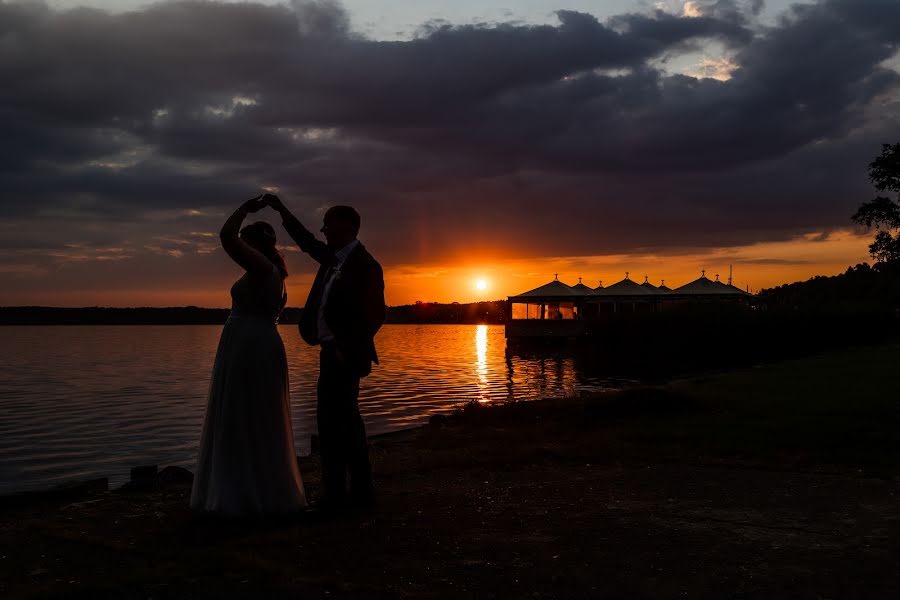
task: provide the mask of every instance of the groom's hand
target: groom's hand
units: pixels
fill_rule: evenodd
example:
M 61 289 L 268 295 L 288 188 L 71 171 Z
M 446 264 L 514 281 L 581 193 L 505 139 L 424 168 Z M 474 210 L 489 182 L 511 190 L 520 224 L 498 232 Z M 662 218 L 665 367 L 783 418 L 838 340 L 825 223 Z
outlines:
M 334 349 L 334 357 L 337 363 L 342 366 L 346 365 L 346 359 L 344 353 L 339 349 Z
M 280 212 L 285 209 L 285 208 L 279 197 L 277 195 L 269 193 L 265 193 L 261 198 L 262 202 L 277 211 Z

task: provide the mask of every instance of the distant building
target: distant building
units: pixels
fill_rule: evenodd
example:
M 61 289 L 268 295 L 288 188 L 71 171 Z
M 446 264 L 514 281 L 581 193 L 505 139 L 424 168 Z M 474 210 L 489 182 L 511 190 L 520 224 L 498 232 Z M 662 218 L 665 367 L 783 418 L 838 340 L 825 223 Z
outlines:
M 582 283 L 582 278 L 579 277 L 578 283 L 574 286 L 572 286 L 573 291 L 574 291 L 578 294 L 591 294 L 594 290 L 586 285 Z
M 580 336 L 590 332 L 594 323 L 613 318 L 620 314 L 661 312 L 679 305 L 690 304 L 727 303 L 749 306 L 753 297 L 733 285 L 707 279 L 704 271 L 699 278 L 673 290 L 662 283 L 658 287 L 651 284 L 647 275 L 642 285 L 632 280 L 627 272 L 625 278 L 607 287 L 601 285 L 592 289 L 580 281 L 572 287 L 558 280 L 558 276 L 551 282 L 529 291 L 508 298 L 506 327 L 507 337 Z

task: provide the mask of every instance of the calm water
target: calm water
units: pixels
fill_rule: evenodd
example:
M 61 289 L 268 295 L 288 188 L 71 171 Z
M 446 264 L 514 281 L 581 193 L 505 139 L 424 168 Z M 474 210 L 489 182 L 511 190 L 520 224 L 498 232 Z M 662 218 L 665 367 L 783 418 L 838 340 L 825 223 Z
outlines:
M 69 479 L 110 476 L 112 486 L 126 481 L 130 467 L 141 464 L 178 465 L 193 469 L 205 408 L 207 390 L 221 326 L 79 326 L 75 327 L 0 327 L 0 493 L 47 487 Z M 382 365 L 363 381 L 360 404 L 370 435 L 421 424 L 432 414 L 450 410 L 466 401 L 505 402 L 617 388 L 630 382 L 585 375 L 576 358 L 557 354 L 520 355 L 506 351 L 503 326 L 393 325 L 384 327 L 376 338 Z M 299 453 L 308 452 L 310 434 L 315 430 L 315 381 L 318 365 L 318 350 L 303 343 L 294 325 L 278 326 L 287 350 L 290 369 L 293 427 Z

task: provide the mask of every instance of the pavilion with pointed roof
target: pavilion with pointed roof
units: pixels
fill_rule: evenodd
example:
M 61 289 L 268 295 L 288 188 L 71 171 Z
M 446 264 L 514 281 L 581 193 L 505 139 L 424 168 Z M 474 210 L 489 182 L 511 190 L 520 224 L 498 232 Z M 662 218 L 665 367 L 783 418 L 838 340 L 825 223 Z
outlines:
M 666 286 L 663 279 L 658 287 L 649 282 L 649 276 L 645 275 L 643 284 L 630 279 L 630 273 L 626 272 L 623 279 L 605 288 L 601 279 L 597 288 L 592 288 L 584 284 L 582 277 L 572 286 L 560 281 L 557 273 L 552 281 L 533 289 L 508 298 L 507 321 L 507 337 L 542 335 L 555 335 L 574 336 L 581 335 L 592 328 L 591 322 L 601 322 L 615 316 L 603 316 L 633 313 L 656 313 L 683 303 L 703 305 L 712 302 L 736 302 L 747 305 L 753 299 L 752 295 L 732 285 L 730 275 L 728 283 L 709 279 L 704 269 L 699 278 L 674 289 Z
M 519 298 L 546 298 L 571 297 L 577 295 L 577 292 L 570 286 L 560 281 L 557 273 L 553 281 L 514 297 Z
M 636 296 L 655 295 L 655 287 L 652 291 L 630 279 L 628 271 L 626 273 L 625 278 L 605 288 L 606 296 Z
M 589 297 L 585 298 L 580 312 L 585 319 L 597 318 L 601 313 L 634 312 L 654 312 L 657 308 L 656 296 L 661 294 L 654 286 L 639 284 L 630 278 L 630 273 L 626 272 L 623 279 L 607 287 L 599 288 Z
M 583 283 L 580 276 L 576 285 L 572 286 L 572 290 L 576 293 L 582 295 L 588 295 L 593 293 L 594 289 L 591 288 Z
M 559 281 L 557 273 L 553 281 L 518 295 L 509 297 L 508 320 L 578 320 L 578 306 L 576 299 L 582 295 L 571 286 Z
M 704 270 L 699 278 L 680 287 L 675 289 L 673 293 L 688 296 L 749 296 L 749 294 L 730 284 L 725 284 L 720 282 L 717 274 L 715 282 L 707 278 Z
M 649 282 L 649 276 L 645 274 L 644 278 L 644 282 L 639 285 L 645 289 L 650 290 L 656 293 L 661 293 L 661 289 Z

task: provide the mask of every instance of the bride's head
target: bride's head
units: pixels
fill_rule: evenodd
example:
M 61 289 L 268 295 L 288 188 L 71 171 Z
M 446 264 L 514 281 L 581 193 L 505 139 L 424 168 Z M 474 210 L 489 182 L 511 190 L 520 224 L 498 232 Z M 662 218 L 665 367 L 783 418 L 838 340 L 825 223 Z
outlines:
M 242 228 L 240 232 L 240 236 L 243 241 L 267 257 L 279 270 L 283 277 L 287 277 L 288 273 L 286 267 L 283 254 L 277 249 L 276 244 L 277 240 L 274 228 L 266 222 L 262 221 L 257 221 Z

